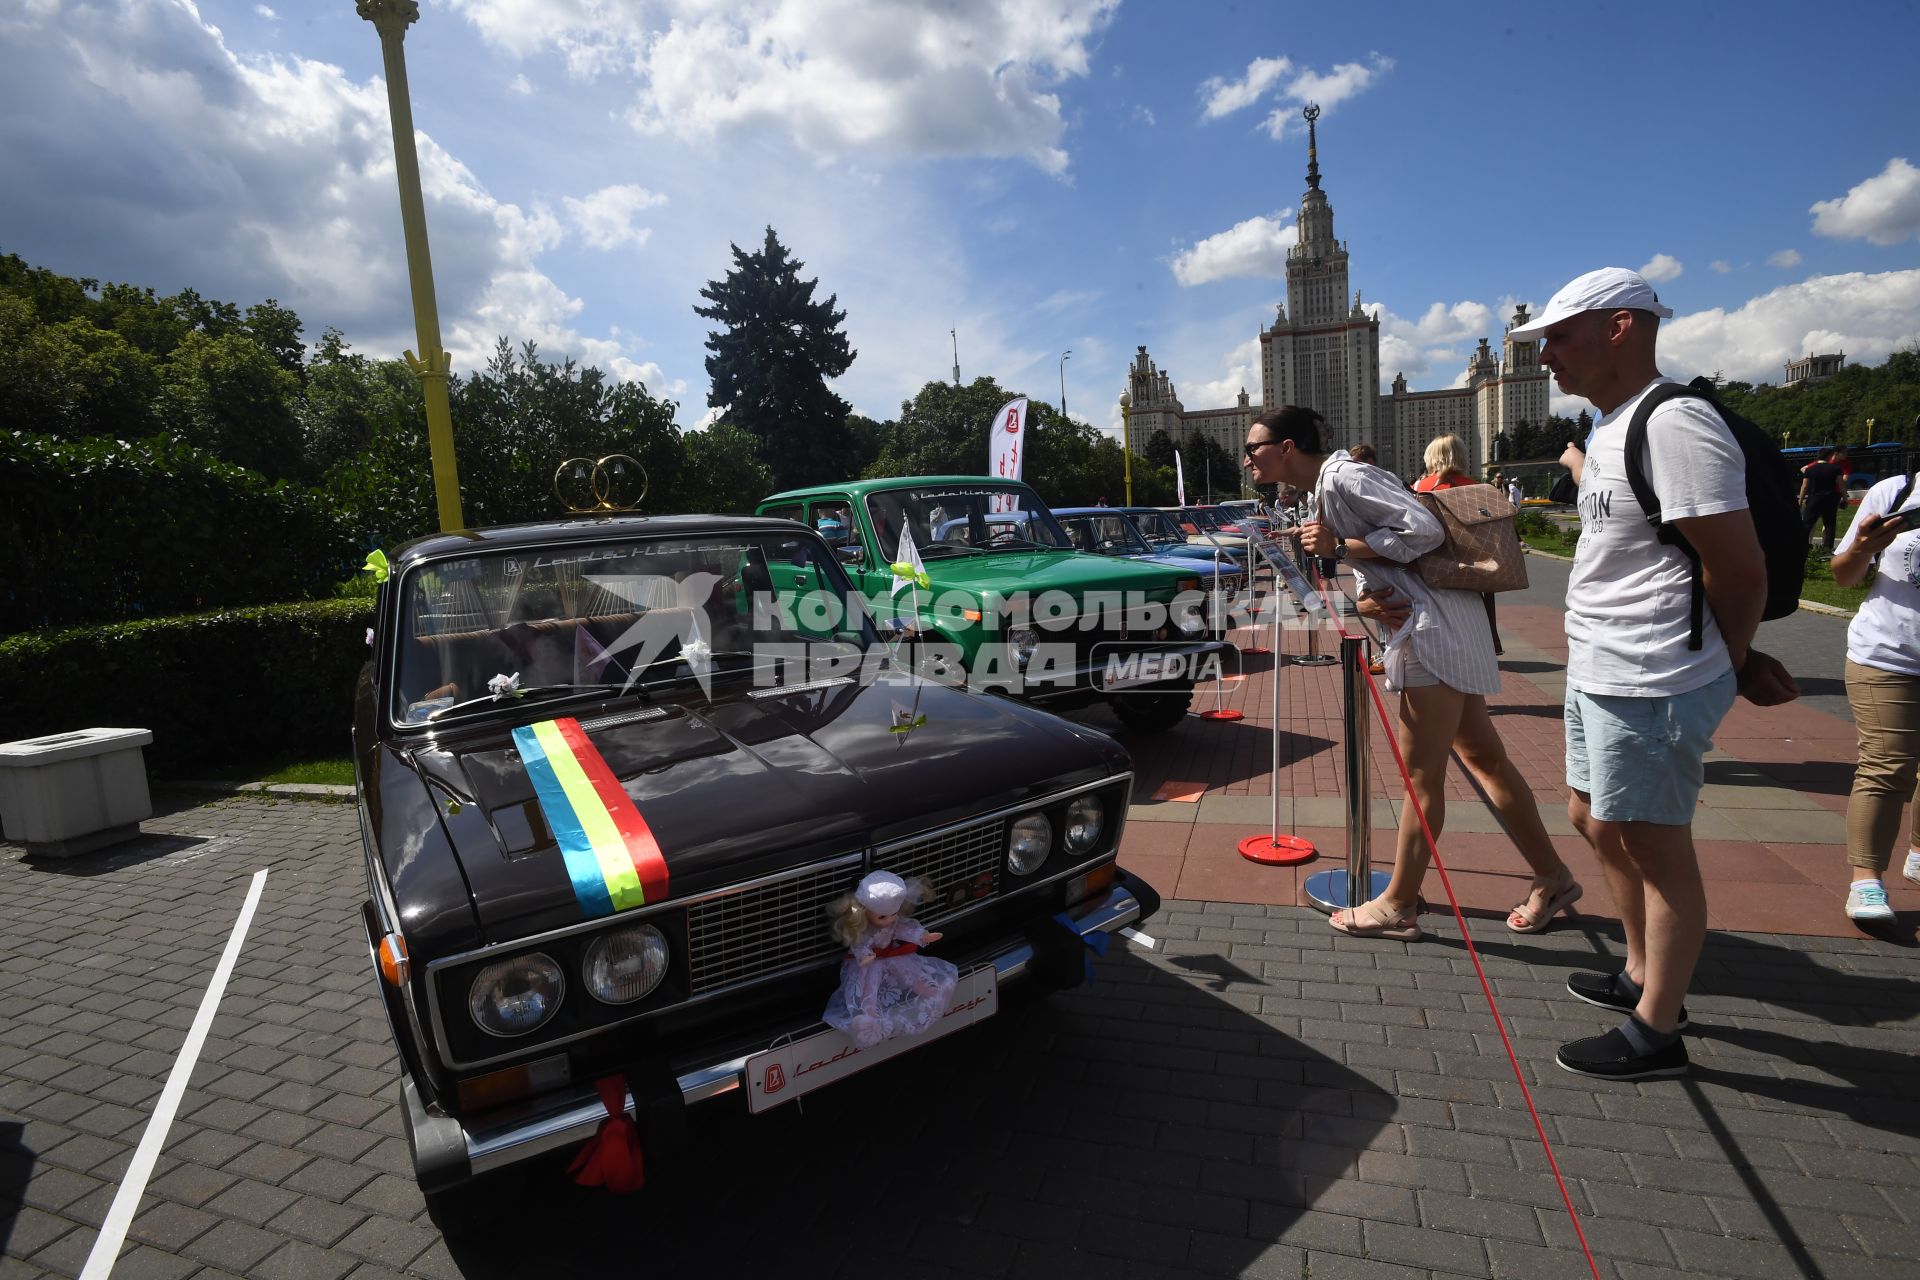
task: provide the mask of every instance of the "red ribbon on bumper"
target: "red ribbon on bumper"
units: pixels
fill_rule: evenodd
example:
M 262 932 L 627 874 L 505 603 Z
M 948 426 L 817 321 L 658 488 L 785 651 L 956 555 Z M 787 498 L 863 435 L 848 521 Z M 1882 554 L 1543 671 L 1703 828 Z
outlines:
M 623 1193 L 641 1190 L 645 1183 L 640 1142 L 636 1126 L 625 1110 L 625 1084 L 622 1077 L 616 1075 L 598 1079 L 596 1087 L 608 1114 L 593 1138 L 586 1142 L 568 1167 L 578 1185 L 606 1187 L 610 1191 Z

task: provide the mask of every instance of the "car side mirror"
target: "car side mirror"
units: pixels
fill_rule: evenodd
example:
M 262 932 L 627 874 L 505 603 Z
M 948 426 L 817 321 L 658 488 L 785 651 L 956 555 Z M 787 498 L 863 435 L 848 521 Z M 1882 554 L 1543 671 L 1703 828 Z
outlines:
M 857 545 L 844 545 L 836 548 L 836 552 L 839 559 L 843 564 L 852 565 L 858 565 L 864 563 L 865 557 L 864 547 Z

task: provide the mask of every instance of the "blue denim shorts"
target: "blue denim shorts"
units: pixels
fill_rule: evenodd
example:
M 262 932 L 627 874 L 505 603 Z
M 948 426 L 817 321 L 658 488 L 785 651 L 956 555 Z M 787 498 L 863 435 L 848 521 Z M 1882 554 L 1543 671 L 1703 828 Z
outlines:
M 1568 686 L 1565 702 L 1566 778 L 1570 789 L 1588 794 L 1592 817 L 1606 822 L 1645 822 L 1666 825 L 1691 825 L 1704 776 L 1703 756 L 1736 695 L 1736 678 L 1730 670 L 1706 686 L 1679 695 L 1644 697 L 1587 694 Z

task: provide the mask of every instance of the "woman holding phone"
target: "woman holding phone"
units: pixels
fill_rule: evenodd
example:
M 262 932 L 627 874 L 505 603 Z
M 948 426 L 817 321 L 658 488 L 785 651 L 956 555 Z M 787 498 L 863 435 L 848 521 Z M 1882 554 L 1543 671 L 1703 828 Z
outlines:
M 1894 919 L 1882 879 L 1891 861 L 1903 809 L 1912 795 L 1915 801 L 1902 874 L 1920 884 L 1920 794 L 1915 794 L 1916 775 L 1920 773 L 1920 505 L 1913 476 L 1894 476 L 1871 487 L 1831 564 L 1832 577 L 1840 585 L 1855 585 L 1872 576 L 1869 593 L 1849 626 L 1845 673 L 1849 700 L 1858 733 L 1858 762 L 1848 806 L 1848 917 L 1858 923 L 1888 922 Z

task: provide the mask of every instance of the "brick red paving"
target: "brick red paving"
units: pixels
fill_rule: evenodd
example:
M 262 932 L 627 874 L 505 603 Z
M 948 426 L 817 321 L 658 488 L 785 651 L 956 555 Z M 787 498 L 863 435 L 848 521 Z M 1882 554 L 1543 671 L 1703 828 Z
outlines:
M 1195 711 L 1221 705 L 1243 712 L 1238 722 L 1211 722 L 1192 717 L 1168 735 L 1127 735 L 1136 766 L 1135 806 L 1122 857 L 1171 897 L 1275 905 L 1300 904 L 1299 884 L 1314 872 L 1346 863 L 1343 713 L 1339 667 L 1284 664 L 1274 656 L 1244 656 L 1240 678 L 1199 690 Z M 1844 817 L 1855 754 L 1853 725 L 1803 704 L 1763 709 L 1739 700 L 1718 731 L 1695 831 L 1714 928 L 1851 937 L 1856 929 L 1845 917 Z M 1559 609 L 1503 602 L 1498 619 L 1506 645 L 1502 690 L 1488 706 L 1562 853 L 1587 887 L 1580 911 L 1606 920 L 1615 913 L 1592 853 L 1566 822 L 1562 712 L 1566 643 Z M 1456 764 L 1447 787 L 1452 828 L 1441 836 L 1440 852 L 1462 904 L 1473 914 L 1499 917 L 1525 894 L 1527 869 Z M 1279 829 L 1315 840 L 1320 858 L 1296 869 L 1255 864 L 1237 855 L 1238 840 L 1269 829 L 1275 791 L 1288 809 Z M 1370 797 L 1398 802 L 1403 790 L 1391 747 L 1376 715 L 1370 727 Z M 1887 883 L 1903 937 L 1920 925 L 1920 889 L 1894 875 Z M 1372 842 L 1375 866 L 1390 862 L 1394 838 L 1378 805 Z M 1307 653 L 1305 631 L 1282 629 L 1282 655 Z M 1446 895 L 1437 872 L 1429 872 L 1425 897 L 1443 909 Z M 1330 630 L 1317 640 L 1320 652 L 1338 652 Z M 1390 716 L 1398 699 L 1382 693 Z

